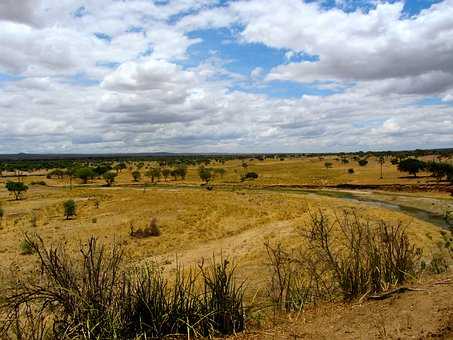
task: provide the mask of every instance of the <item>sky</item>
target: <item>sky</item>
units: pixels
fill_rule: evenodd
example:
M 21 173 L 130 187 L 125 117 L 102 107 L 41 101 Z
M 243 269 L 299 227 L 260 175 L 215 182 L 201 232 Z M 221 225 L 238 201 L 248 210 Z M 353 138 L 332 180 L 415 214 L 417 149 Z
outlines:
M 129 152 L 325 152 L 453 147 L 453 0 L 436 1 L 424 0 L 392 1 L 388 2 L 360 0 L 235 0 L 0 0 L 0 153 L 94 153 Z

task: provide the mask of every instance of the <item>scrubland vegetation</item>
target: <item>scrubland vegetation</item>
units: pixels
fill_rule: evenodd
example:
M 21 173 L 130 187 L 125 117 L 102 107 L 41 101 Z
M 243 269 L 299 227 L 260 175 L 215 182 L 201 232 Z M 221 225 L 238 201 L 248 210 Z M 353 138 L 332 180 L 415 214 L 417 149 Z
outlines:
M 2 254 L 0 306 L 2 337 L 16 339 L 143 339 L 163 337 L 191 337 L 224 336 L 260 328 L 283 318 L 297 316 L 315 306 L 334 303 L 352 304 L 384 299 L 421 280 L 449 272 L 453 260 L 452 203 L 451 195 L 452 159 L 449 154 L 417 152 L 409 154 L 382 154 L 195 156 L 142 159 L 91 159 L 36 161 L 3 161 L 1 181 L 4 188 L 0 193 L 0 250 Z M 442 219 L 443 225 L 420 217 L 420 213 Z M 351 199 L 353 188 L 364 200 Z

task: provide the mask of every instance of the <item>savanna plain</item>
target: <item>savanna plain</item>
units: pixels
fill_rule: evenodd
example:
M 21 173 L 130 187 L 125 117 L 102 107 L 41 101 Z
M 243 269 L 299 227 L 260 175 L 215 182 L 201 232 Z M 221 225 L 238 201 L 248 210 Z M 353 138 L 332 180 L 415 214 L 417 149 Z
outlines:
M 453 278 L 450 273 L 453 250 L 451 229 L 453 202 L 450 181 L 435 176 L 424 166 L 411 175 L 397 165 L 405 160 L 391 155 L 315 155 L 205 157 L 183 164 L 183 174 L 173 171 L 181 167 L 181 161 L 176 158 L 168 160 L 141 159 L 77 161 L 79 167 L 107 166 L 112 177 L 96 174 L 77 176 L 77 169 L 69 175 L 67 169 L 4 169 L 0 178 L 1 222 L 0 227 L 2 335 L 5 339 L 48 338 L 53 337 L 99 339 L 113 338 L 212 337 L 223 336 L 241 339 L 278 339 L 453 338 Z M 136 315 L 141 300 L 144 316 L 137 316 L 140 330 L 130 331 L 133 321 L 110 312 L 118 306 L 105 306 L 104 300 L 113 303 L 116 298 L 120 304 L 134 304 Z M 134 292 L 144 281 L 151 292 L 129 299 L 114 287 L 128 287 Z M 451 155 L 439 160 L 436 154 L 410 157 L 426 164 L 433 161 L 452 164 Z M 8 182 L 23 183 L 27 188 L 16 198 L 13 191 L 5 188 Z M 95 301 L 86 306 L 74 308 L 78 297 Z M 163 305 L 159 321 L 154 317 L 158 303 Z M 77 292 L 68 295 L 67 306 L 62 297 L 69 288 Z M 121 252 L 121 261 L 111 264 L 116 251 Z M 191 292 L 175 292 L 181 285 Z M 176 294 L 183 306 L 175 308 Z M 96 289 L 112 294 L 105 298 Z M 131 277 L 124 285 L 125 276 Z

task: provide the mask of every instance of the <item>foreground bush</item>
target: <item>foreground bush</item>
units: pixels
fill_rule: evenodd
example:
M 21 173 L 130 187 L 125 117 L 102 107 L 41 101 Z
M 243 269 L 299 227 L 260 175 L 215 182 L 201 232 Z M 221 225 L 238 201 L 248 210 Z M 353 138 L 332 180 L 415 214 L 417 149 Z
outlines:
M 0 306 L 1 320 L 0 337 L 22 339 L 111 339 L 160 338 L 167 335 L 184 334 L 198 336 L 208 336 L 218 334 L 230 334 L 244 329 L 243 287 L 234 285 L 234 269 L 226 260 L 219 264 L 214 261 L 207 267 L 200 266 L 201 276 L 191 272 L 184 274 L 180 267 L 176 270 L 175 280 L 167 280 L 160 271 L 150 266 L 127 271 L 121 269 L 123 257 L 122 250 L 115 245 L 109 252 L 92 237 L 81 249 L 78 261 L 68 255 L 63 247 L 52 247 L 47 249 L 41 239 L 27 237 L 26 240 L 37 255 L 42 272 L 41 278 L 18 277 L 6 292 Z
M 364 295 L 378 293 L 398 284 L 402 284 L 409 277 L 414 274 L 419 266 L 420 251 L 411 244 L 404 226 L 399 223 L 392 225 L 382 222 L 374 223 L 359 216 L 356 212 L 345 210 L 341 216 L 337 216 L 332 221 L 322 211 L 311 215 L 311 221 L 303 235 L 307 242 L 306 249 L 296 249 L 291 252 L 284 249 L 279 245 L 275 246 L 267 244 L 267 248 L 273 273 L 271 283 L 270 295 L 276 303 L 286 310 L 301 309 L 305 303 L 321 300 L 340 298 L 348 301 Z

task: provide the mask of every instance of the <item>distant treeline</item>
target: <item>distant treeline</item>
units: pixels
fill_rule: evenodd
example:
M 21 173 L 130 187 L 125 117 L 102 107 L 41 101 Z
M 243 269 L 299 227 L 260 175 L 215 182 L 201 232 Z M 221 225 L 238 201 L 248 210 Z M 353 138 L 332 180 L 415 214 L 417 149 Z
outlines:
M 277 159 L 282 160 L 290 158 L 305 157 L 314 157 L 337 156 L 342 158 L 351 157 L 367 158 L 368 157 L 389 157 L 395 159 L 400 160 L 412 157 L 420 157 L 429 155 L 433 155 L 440 159 L 446 157 L 453 157 L 453 148 L 447 149 L 432 149 L 422 150 L 418 149 L 409 151 L 381 151 L 326 153 L 270 153 L 230 154 L 183 154 L 161 153 L 139 154 L 94 154 L 90 155 L 78 154 L 63 154 L 59 155 L 47 154 L 28 154 L 0 155 L 0 172 L 15 172 L 19 171 L 24 172 L 34 171 L 42 169 L 64 169 L 103 165 L 111 166 L 120 163 L 128 164 L 155 161 L 161 166 L 175 166 L 183 164 L 189 166 L 208 165 L 212 162 L 216 162 L 222 164 L 229 160 L 238 159 L 254 159 L 262 161 L 266 159 Z

